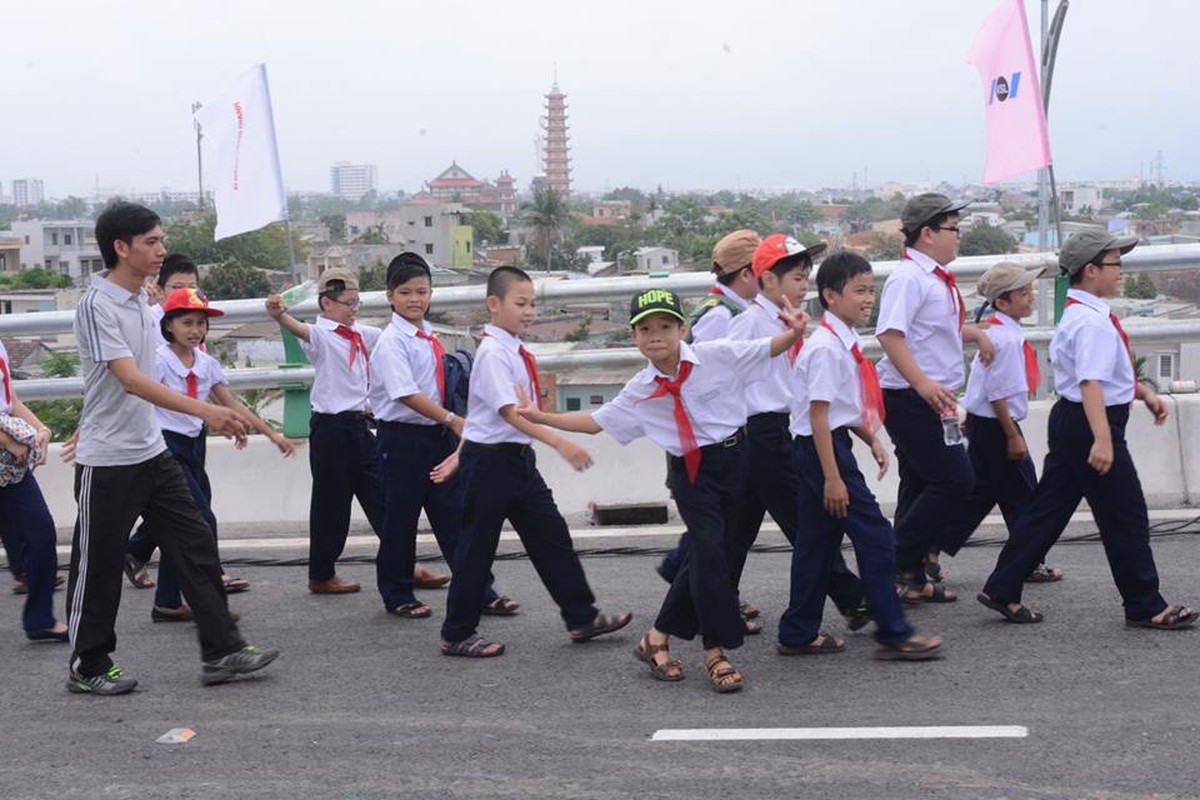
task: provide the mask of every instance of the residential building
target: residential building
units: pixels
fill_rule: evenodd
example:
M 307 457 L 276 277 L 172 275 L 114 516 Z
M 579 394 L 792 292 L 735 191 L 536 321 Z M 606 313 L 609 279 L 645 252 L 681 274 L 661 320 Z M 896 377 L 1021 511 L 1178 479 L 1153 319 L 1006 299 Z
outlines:
M 20 259 L 21 265 L 27 267 L 41 266 L 64 275 L 69 275 L 78 287 L 86 286 L 89 276 L 103 269 L 103 261 L 94 234 L 94 223 L 87 221 L 33 221 L 12 221 L 12 233 L 22 240 Z
M 346 200 L 357 201 L 367 194 L 377 192 L 377 169 L 375 164 L 353 164 L 343 161 L 334 164 L 330 169 L 331 189 L 332 193 Z
M 352 241 L 374 231 L 385 237 L 388 243 L 401 246 L 424 257 L 429 262 L 440 266 L 467 267 L 473 264 L 473 229 L 467 222 L 463 205 L 458 203 L 435 204 L 414 202 L 386 211 L 353 211 L 346 214 L 347 237 Z
M 0 231 L 0 272 L 15 272 L 21 268 L 21 249 L 24 243 L 24 239 L 6 231 Z
M 1071 185 L 1058 187 L 1058 195 L 1060 207 L 1064 213 L 1082 213 L 1085 208 L 1092 212 L 1099 212 L 1103 205 L 1103 191 L 1100 186 L 1090 185 Z
M 676 269 L 679 265 L 678 251 L 668 248 L 662 247 L 641 247 L 634 251 L 635 270 L 651 272 Z
M 13 204 L 19 207 L 25 207 L 39 204 L 44 202 L 44 185 L 42 179 L 30 178 L 14 179 L 12 183 L 12 192 Z
M 431 181 L 427 181 L 422 191 L 413 196 L 412 202 L 418 204 L 460 203 L 467 206 L 486 208 L 506 217 L 517 210 L 518 202 L 515 179 L 505 169 L 494 183 L 477 179 L 453 160 L 451 165 Z

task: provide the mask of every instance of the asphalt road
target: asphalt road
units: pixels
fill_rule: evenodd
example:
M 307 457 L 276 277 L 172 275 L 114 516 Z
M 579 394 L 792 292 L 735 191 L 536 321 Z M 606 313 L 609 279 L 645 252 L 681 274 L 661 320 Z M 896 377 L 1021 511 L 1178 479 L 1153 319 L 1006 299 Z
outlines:
M 747 568 L 744 596 L 764 608 L 766 631 L 732 656 L 749 677 L 747 690 L 719 697 L 706 686 L 698 643 L 676 643 L 689 675 L 680 684 L 659 684 L 630 654 L 665 591 L 648 556 L 587 557 L 584 566 L 604 610 L 633 609 L 636 621 L 627 631 L 583 645 L 572 644 L 528 561 L 500 561 L 495 568 L 501 590 L 524 603 L 519 617 L 484 621 L 483 633 L 509 643 L 505 657 L 481 662 L 441 657 L 436 648 L 445 592 L 421 594 L 436 610 L 433 620 L 405 621 L 386 617 L 373 589 L 354 596 L 320 597 L 307 594 L 302 566 L 242 566 L 229 570 L 252 581 L 252 591 L 231 598 L 248 640 L 282 648 L 284 656 L 258 677 L 208 689 L 199 684 L 198 650 L 191 626 L 150 622 L 151 593 L 126 588 L 118 630 L 118 662 L 142 682 L 138 692 L 117 699 L 69 695 L 65 690 L 67 646 L 26 644 L 18 623 L 19 597 L 0 596 L 0 797 L 5 798 L 627 798 L 1158 798 L 1200 797 L 1200 710 L 1195 677 L 1200 633 L 1128 630 L 1099 544 L 1056 547 L 1051 561 L 1068 572 L 1061 584 L 1031 586 L 1025 600 L 1048 616 L 1041 626 L 1012 626 L 972 600 L 998 551 L 976 547 L 947 562 L 948 585 L 965 597 L 955 605 L 916 608 L 911 617 L 921 630 L 945 635 L 946 658 L 925 665 L 874 662 L 869 635 L 849 634 L 849 651 L 838 655 L 784 658 L 773 653 L 775 623 L 786 599 L 788 556 L 755 553 Z M 660 728 L 1018 725 L 1028 727 L 1026 739 L 662 742 L 649 739 Z M 1157 540 L 1155 547 L 1167 601 L 1200 603 L 1200 536 Z M 156 744 L 155 739 L 177 726 L 197 731 L 187 744 Z M 350 564 L 341 573 L 371 586 L 370 565 Z M 668 541 L 637 539 L 632 546 L 661 546 Z M 834 614 L 828 628 L 841 635 L 845 630 Z

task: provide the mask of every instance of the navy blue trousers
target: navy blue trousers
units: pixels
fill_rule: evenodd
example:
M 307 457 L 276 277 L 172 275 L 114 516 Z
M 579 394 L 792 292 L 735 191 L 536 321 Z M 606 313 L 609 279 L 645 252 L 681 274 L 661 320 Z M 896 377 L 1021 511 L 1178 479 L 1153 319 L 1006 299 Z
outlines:
M 21 481 L 15 484 L 0 487 L 0 534 L 10 558 L 15 554 L 21 560 L 14 564 L 10 559 L 10 568 L 16 574 L 24 574 L 28 590 L 23 609 L 23 626 L 27 633 L 49 629 L 55 621 L 52 609 L 52 602 L 57 565 L 55 524 L 34 475 L 28 472 Z
M 789 543 L 793 543 L 799 524 L 795 499 L 800 486 L 794 464 L 792 437 L 789 429 L 790 415 L 785 413 L 765 413 L 751 416 L 747 421 L 748 481 L 743 507 L 734 530 L 728 557 L 732 582 L 737 589 L 750 550 L 757 538 L 765 514 L 769 513 Z M 860 606 L 864 598 L 861 582 L 847 566 L 839 548 L 833 560 L 828 585 L 830 597 L 841 613 L 848 613 Z
M 343 552 L 350 525 L 351 503 L 356 498 L 377 535 L 383 531 L 383 502 L 378 445 L 363 413 L 324 414 L 313 412 L 310 423 L 309 456 L 313 484 L 310 505 L 309 580 L 328 581 L 336 572 L 336 562 Z
M 654 626 L 670 635 L 690 640 L 700 634 L 704 648 L 721 647 L 731 649 L 742 646 L 745 627 L 739 611 L 736 590 L 730 578 L 728 545 L 744 504 L 747 478 L 747 452 L 742 431 L 729 440 L 701 448 L 701 463 L 695 482 L 689 481 L 684 459 L 672 456 L 668 458 L 668 483 L 680 514 L 688 530 L 688 542 L 681 550 L 682 560 L 660 609 Z
M 896 644 L 906 641 L 915 630 L 907 621 L 894 587 L 895 543 L 892 527 L 884 516 L 857 465 L 847 428 L 833 430 L 834 451 L 840 473 L 849 493 L 848 516 L 844 519 L 835 519 L 824 508 L 824 475 L 812 436 L 797 436 L 794 442 L 794 462 L 799 481 L 797 512 L 799 521 L 792 557 L 790 603 L 780 621 L 779 641 L 788 646 L 801 646 L 814 640 L 820 631 L 831 566 L 839 554 L 843 535 L 849 536 L 855 551 L 869 611 L 877 626 L 875 637 L 881 644 Z
M 537 469 L 533 447 L 514 443 L 486 445 L 466 441 L 460 453 L 459 469 L 465 495 L 458 549 L 451 567 L 454 578 L 449 587 L 446 616 L 441 633 L 444 642 L 459 642 L 475 635 L 503 523 L 507 519 L 516 531 L 537 574 L 559 608 L 568 630 L 581 628 L 593 621 L 599 612 L 570 537 L 568 526 L 555 504 L 553 496 Z
M 389 611 L 416 600 L 413 590 L 413 573 L 416 557 L 416 537 L 420 513 L 423 508 L 431 525 L 440 550 L 452 570 L 458 544 L 464 498 L 462 478 L 458 473 L 445 483 L 433 484 L 428 476 L 433 468 L 452 454 L 457 444 L 457 436 L 442 426 L 378 421 L 378 442 L 381 464 L 384 509 L 379 551 L 376 561 L 377 585 L 384 605 Z M 497 597 L 490 573 L 484 596 L 484 603 L 493 602 Z
M 971 496 L 959 509 L 958 515 L 951 518 L 941 534 L 939 549 L 952 556 L 958 552 L 994 507 L 998 506 L 1009 531 L 1013 530 L 1020 516 L 1032 502 L 1037 481 L 1034 463 L 1028 455 L 1020 461 L 1008 459 L 1006 435 L 997 419 L 968 414 L 965 434 L 969 442 L 968 453 L 975 476 L 975 484 Z
M 947 446 L 944 442 L 941 422 L 938 416 L 913 389 L 896 390 L 888 389 L 884 391 L 886 414 L 885 426 L 895 448 L 900 481 L 895 515 L 896 569 L 909 586 L 920 587 L 927 582 L 922 561 L 927 553 L 938 547 L 947 521 L 959 517 L 974 488 L 974 472 L 965 448 L 958 445 Z
M 1086 463 L 1094 439 L 1081 404 L 1060 398 L 1051 410 L 1048 428 L 1049 451 L 1032 502 L 1011 534 L 983 591 L 999 602 L 1013 603 L 1021 601 L 1024 578 L 1038 565 L 1065 529 L 1081 499 L 1086 498 L 1094 516 L 1117 589 L 1121 593 L 1126 619 L 1145 620 L 1163 611 L 1167 605 L 1159 592 L 1159 580 L 1150 544 L 1148 514 L 1142 488 L 1124 436 L 1130 406 L 1111 406 L 1106 409 L 1115 460 L 1109 472 L 1102 477 Z
M 207 436 L 205 430 L 193 438 L 176 432 L 163 430 L 163 437 L 168 449 L 179 464 L 185 480 L 198 510 L 208 526 L 215 541 L 217 536 L 217 522 L 211 507 L 212 493 L 210 482 L 205 470 Z M 156 582 L 155 605 L 171 608 L 182 606 L 182 593 L 169 561 L 161 558 Z M 157 538 L 151 526 L 144 520 L 130 540 L 126 550 L 141 562 L 149 561 L 157 545 Z

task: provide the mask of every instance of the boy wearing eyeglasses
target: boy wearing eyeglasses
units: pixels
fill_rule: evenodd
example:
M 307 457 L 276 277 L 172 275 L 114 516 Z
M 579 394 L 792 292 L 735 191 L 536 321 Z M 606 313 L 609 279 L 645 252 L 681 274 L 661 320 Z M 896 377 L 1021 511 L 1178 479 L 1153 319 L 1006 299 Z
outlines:
M 991 363 L 992 346 L 986 334 L 973 327 L 965 327 L 965 305 L 948 265 L 958 256 L 960 211 L 969 205 L 932 192 L 911 197 L 902 211 L 901 221 L 905 242 L 901 263 L 884 284 L 875 332 L 885 355 L 877 367 L 886 409 L 886 427 L 897 454 L 900 481 L 894 525 L 897 544 L 896 570 L 904 587 L 902 599 L 909 604 L 954 602 L 956 594 L 927 579 L 924 558 L 935 548 L 944 523 L 970 495 L 974 484 L 973 470 L 965 448 L 945 438 L 944 420 L 956 420 L 957 392 L 964 384 L 964 340 L 978 345 L 983 362 Z
M 1148 514 L 1143 491 L 1126 442 L 1125 430 L 1133 400 L 1141 399 L 1160 427 L 1169 416 L 1165 403 L 1149 386 L 1137 380 L 1127 334 L 1105 300 L 1120 294 L 1121 258 L 1137 245 L 1136 237 L 1118 237 L 1097 229 L 1077 233 L 1063 244 L 1058 264 L 1070 283 L 1066 305 L 1050 345 L 1057 399 L 1048 421 L 1048 452 L 1032 503 L 1021 516 L 977 601 L 1015 623 L 1040 623 L 1044 616 L 1021 605 L 1023 581 L 1058 539 L 1082 498 L 1086 498 L 1096 523 L 1116 587 L 1121 594 L 1127 626 L 1171 630 L 1194 626 L 1200 614 L 1186 606 L 1167 604 L 1159 592 L 1159 580 L 1149 540 Z

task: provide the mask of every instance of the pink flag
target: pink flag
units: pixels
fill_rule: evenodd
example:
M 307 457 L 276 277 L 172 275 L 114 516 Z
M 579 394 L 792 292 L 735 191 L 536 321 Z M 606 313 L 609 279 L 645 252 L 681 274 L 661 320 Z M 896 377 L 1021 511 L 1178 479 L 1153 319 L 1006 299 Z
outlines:
M 983 182 L 992 183 L 1051 164 L 1051 157 L 1037 68 L 1030 41 L 1023 0 L 1002 0 L 982 24 L 967 59 L 979 71 L 985 92 L 985 113 L 987 128 L 987 151 Z

